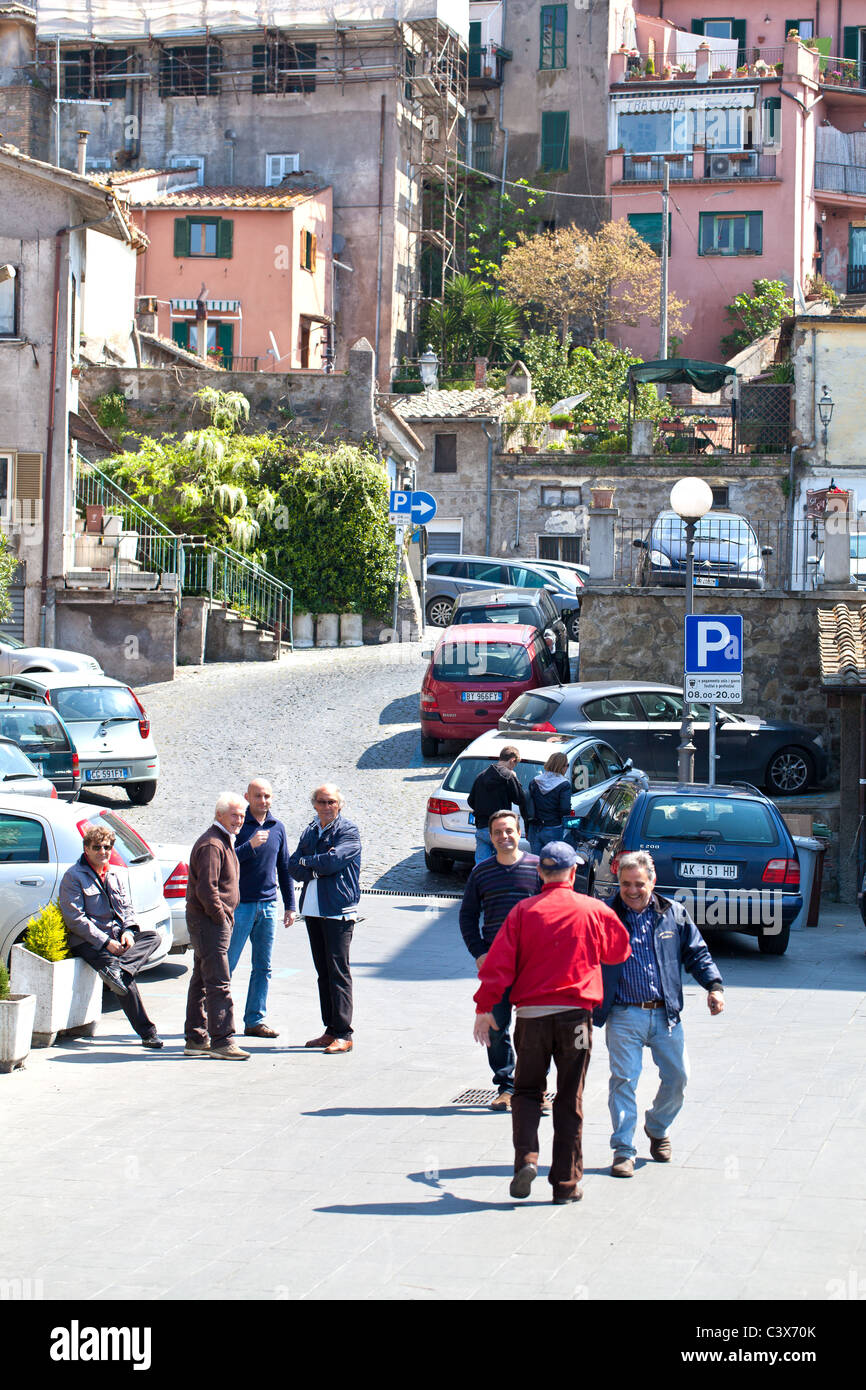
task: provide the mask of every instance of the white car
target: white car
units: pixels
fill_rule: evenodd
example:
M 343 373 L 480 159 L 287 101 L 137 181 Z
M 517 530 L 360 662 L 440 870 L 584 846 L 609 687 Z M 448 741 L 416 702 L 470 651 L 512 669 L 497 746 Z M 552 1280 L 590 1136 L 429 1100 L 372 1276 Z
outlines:
M 84 671 L 101 673 L 102 668 L 92 656 L 72 651 L 40 647 L 27 647 L 19 639 L 8 634 L 0 634 L 0 675 L 10 675 L 28 672 L 55 672 Z
M 524 787 L 541 772 L 547 759 L 555 752 L 563 752 L 568 760 L 567 776 L 572 786 L 572 815 L 581 815 L 630 765 L 611 746 L 596 736 L 540 733 L 515 737 L 492 729 L 478 737 L 455 759 L 436 792 L 428 799 L 424 830 L 425 865 L 432 872 L 446 872 L 455 860 L 470 863 L 474 862 L 475 846 L 474 816 L 469 808 L 467 798 L 475 779 L 497 759 L 502 748 L 509 745 L 519 751 L 521 759 L 514 772 Z
M 83 807 L 66 802 L 0 792 L 0 960 L 8 963 L 12 947 L 23 938 L 29 919 L 50 902 L 57 900 L 61 877 L 83 852 L 83 833 L 89 822 L 107 826 L 116 837 L 110 864 L 125 879 L 140 928 L 157 932 L 162 941 L 146 965 L 149 970 L 164 960 L 172 945 L 171 913 L 163 893 L 161 872 L 157 860 L 147 843 L 115 810 L 93 808 L 92 815 L 83 814 Z
M 0 678 L 0 692 L 15 700 L 35 700 L 50 704 L 57 710 L 67 727 L 80 761 L 81 789 L 106 785 L 122 786 L 133 805 L 148 804 L 155 795 L 159 773 L 159 760 L 146 711 L 129 686 L 102 674 L 86 672 L 53 674 L 45 673 Z
M 172 953 L 182 953 L 190 948 L 190 944 L 185 909 L 191 845 L 155 843 L 151 847 L 159 863 L 163 884 L 163 894 L 170 908 L 173 939 Z

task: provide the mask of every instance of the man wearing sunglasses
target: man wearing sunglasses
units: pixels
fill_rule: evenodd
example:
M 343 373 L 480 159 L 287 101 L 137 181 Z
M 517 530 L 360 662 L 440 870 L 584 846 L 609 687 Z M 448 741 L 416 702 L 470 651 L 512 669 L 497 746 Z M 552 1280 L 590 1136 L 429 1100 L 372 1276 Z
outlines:
M 109 865 L 116 837 L 107 825 L 88 825 L 84 831 L 82 856 L 64 874 L 59 887 L 58 903 L 69 937 L 70 955 L 81 957 L 95 969 L 109 989 L 119 1000 L 124 1012 L 145 1048 L 157 1050 L 163 1047 L 155 1025 L 148 1015 L 136 985 L 134 977 L 158 947 L 160 938 L 156 932 L 141 930 L 136 921 L 134 909 L 122 880 Z
M 323 1035 L 307 1042 L 306 1047 L 320 1048 L 327 1054 L 347 1053 L 353 1049 L 353 1000 L 349 953 L 357 913 L 361 851 L 360 833 L 357 826 L 342 815 L 344 800 L 336 785 L 324 784 L 313 791 L 311 799 L 316 814 L 301 836 L 297 847 L 289 862 L 289 868 L 294 878 L 303 884 L 299 912 L 305 919 L 318 981 L 319 998 L 324 1030 Z

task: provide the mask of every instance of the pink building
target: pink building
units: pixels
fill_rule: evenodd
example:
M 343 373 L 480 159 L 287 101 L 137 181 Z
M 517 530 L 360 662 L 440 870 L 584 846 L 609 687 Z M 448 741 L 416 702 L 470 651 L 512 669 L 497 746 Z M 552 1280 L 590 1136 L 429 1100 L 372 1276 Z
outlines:
M 802 6 L 805 17 L 792 20 L 767 6 L 719 0 L 641 0 L 641 9 L 612 0 L 607 183 L 613 219 L 626 219 L 657 248 L 661 242 L 661 188 L 666 164 L 671 172 L 669 289 L 688 303 L 682 355 L 713 360 L 720 358 L 720 337 L 732 329 L 724 307 L 759 278 L 785 280 L 800 307 L 814 274 L 822 274 L 841 295 L 866 293 L 866 6 L 859 0 Z M 646 358 L 659 357 L 659 328 L 648 324 L 615 335 Z
M 111 178 L 129 189 L 135 221 L 150 243 L 138 260 L 137 293 L 158 301 L 158 333 L 201 355 L 200 337 L 206 333 L 208 354 L 222 365 L 236 369 L 280 371 L 324 368 L 332 347 L 332 188 L 307 185 L 308 175 L 272 188 L 190 186 L 191 171 L 141 172 Z

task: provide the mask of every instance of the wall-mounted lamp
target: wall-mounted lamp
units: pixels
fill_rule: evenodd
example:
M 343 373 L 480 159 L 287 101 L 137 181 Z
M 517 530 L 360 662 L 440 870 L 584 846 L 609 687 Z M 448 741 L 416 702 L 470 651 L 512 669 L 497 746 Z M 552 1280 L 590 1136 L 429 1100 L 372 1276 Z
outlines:
M 827 219 L 827 213 L 825 208 L 821 214 L 821 223 L 825 223 Z
M 439 360 L 431 345 L 428 345 L 426 352 L 419 356 L 418 363 L 422 382 L 427 390 L 436 389 L 438 385 L 438 378 Z
M 818 407 L 819 417 L 823 426 L 828 427 L 831 421 L 834 408 L 834 403 L 829 394 L 827 386 L 825 384 L 822 388 L 823 395 L 818 402 Z

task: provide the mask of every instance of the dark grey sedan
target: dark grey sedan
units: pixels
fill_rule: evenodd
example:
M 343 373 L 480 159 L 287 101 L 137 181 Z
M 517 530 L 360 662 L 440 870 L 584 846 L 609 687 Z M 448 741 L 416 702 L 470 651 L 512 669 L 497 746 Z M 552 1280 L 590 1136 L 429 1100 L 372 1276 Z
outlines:
M 590 729 L 654 778 L 676 778 L 684 695 L 680 687 L 646 682 L 592 681 L 525 691 L 499 719 L 498 729 L 517 734 L 532 730 L 582 734 Z M 821 735 L 805 727 L 781 721 L 769 721 L 717 708 L 716 750 L 717 754 L 716 781 L 746 780 L 766 789 L 771 796 L 797 795 L 826 778 L 828 762 Z M 705 704 L 693 704 L 696 778 L 708 777 L 709 707 Z

